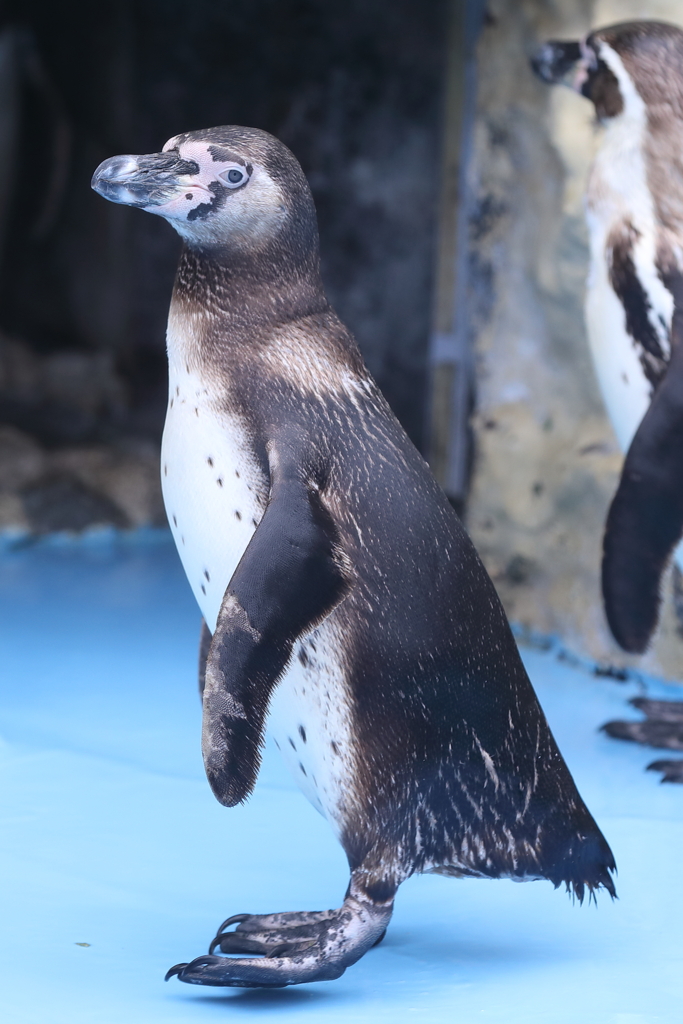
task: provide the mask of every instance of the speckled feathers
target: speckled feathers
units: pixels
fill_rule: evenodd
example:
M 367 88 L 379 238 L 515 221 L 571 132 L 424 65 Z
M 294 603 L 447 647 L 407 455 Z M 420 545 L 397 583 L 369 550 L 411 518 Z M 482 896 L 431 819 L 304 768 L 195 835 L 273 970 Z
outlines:
M 303 791 L 329 819 L 348 855 L 354 896 L 387 909 L 400 882 L 415 871 L 549 879 L 569 884 L 579 896 L 602 885 L 612 892 L 612 855 L 579 795 L 550 734 L 520 659 L 495 590 L 454 512 L 363 365 L 356 343 L 327 304 L 320 278 L 315 213 L 305 177 L 287 149 L 263 132 L 231 127 L 177 135 L 164 150 L 199 166 L 196 188 L 207 190 L 217 169 L 245 168 L 246 178 L 190 222 L 182 213 L 180 192 L 169 202 L 168 219 L 185 239 L 169 316 L 170 395 L 162 458 L 165 499 L 183 562 L 213 636 L 202 672 L 204 711 L 203 748 L 207 775 L 217 797 L 228 806 L 246 798 L 254 784 L 267 720 Z

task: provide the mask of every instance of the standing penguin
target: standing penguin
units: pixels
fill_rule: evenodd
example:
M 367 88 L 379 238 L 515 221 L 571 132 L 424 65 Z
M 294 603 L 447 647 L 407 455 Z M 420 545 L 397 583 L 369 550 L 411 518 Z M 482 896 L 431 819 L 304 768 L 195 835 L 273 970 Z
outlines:
M 284 145 L 260 130 L 222 127 L 177 135 L 157 154 L 107 159 L 95 172 L 92 185 L 103 197 L 165 217 L 185 240 L 168 317 L 170 396 L 162 450 L 162 479 L 168 516 L 184 566 L 203 613 L 200 683 L 203 693 L 203 753 L 207 776 L 218 801 L 230 807 L 246 799 L 255 784 L 266 722 L 299 785 L 332 826 L 348 857 L 352 877 L 340 910 L 231 917 L 221 925 L 207 955 L 172 968 L 167 974 L 195 984 L 270 987 L 337 978 L 385 934 L 398 885 L 416 871 L 480 877 L 545 878 L 572 889 L 579 899 L 603 885 L 613 895 L 613 857 L 562 760 L 522 664 L 495 590 L 454 512 L 366 370 L 354 341 L 329 306 L 320 281 L 316 214 L 303 170 Z M 213 955 L 215 950 L 251 954 L 242 960 Z
M 657 22 L 631 22 L 596 30 L 579 42 L 547 42 L 532 60 L 533 69 L 545 82 L 567 84 L 592 101 L 604 133 L 587 181 L 586 206 L 592 258 L 585 301 L 588 336 L 599 383 L 618 441 L 626 455 L 619 486 L 608 513 L 604 539 L 602 586 L 607 619 L 615 639 L 628 652 L 643 653 L 659 620 L 661 575 L 683 532 L 683 32 L 674 26 Z M 676 560 L 683 566 L 683 553 L 679 547 Z

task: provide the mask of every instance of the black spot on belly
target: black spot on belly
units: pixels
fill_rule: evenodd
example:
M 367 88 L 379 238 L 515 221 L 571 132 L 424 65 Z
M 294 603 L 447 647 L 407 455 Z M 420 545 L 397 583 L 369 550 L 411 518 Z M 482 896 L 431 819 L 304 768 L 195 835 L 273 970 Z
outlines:
M 302 763 L 300 761 L 299 763 L 299 767 L 302 773 L 307 777 L 307 773 Z
M 240 474 L 238 470 L 235 470 L 235 475 L 238 479 L 240 478 Z
M 278 739 L 274 739 L 274 742 L 278 750 L 281 750 L 280 746 L 277 740 Z
M 210 580 L 210 575 L 207 569 L 204 570 L 204 575 L 208 583 Z
M 339 748 L 336 742 L 335 741 L 331 741 L 330 745 L 333 752 L 336 756 L 339 756 L 340 752 Z
M 258 523 L 256 519 L 254 518 L 252 518 L 252 524 L 254 527 L 254 528 L 258 527 Z
M 173 408 L 174 403 L 174 399 L 173 396 L 170 400 L 170 408 Z
M 186 193 L 185 196 L 186 200 L 191 200 L 194 198 L 192 193 L 190 192 L 191 193 Z
M 303 725 L 299 725 L 298 729 L 299 735 L 300 735 L 303 742 L 305 743 L 307 742 L 306 731 Z
M 309 663 L 309 659 L 306 651 L 303 647 L 299 649 L 298 658 L 301 664 L 305 667 L 307 667 Z
M 175 392 L 176 396 L 179 396 L 179 386 L 176 386 Z
M 209 456 L 206 461 L 210 467 L 213 467 L 214 463 L 213 458 Z
M 217 480 L 217 482 L 218 486 L 222 488 L 223 486 L 223 481 L 221 477 L 220 476 Z
M 164 464 L 164 476 L 167 476 L 167 472 L 168 472 L 167 468 L 167 464 Z
M 235 518 L 239 521 L 241 521 L 242 517 L 241 511 L 235 510 L 234 514 Z
M 181 536 L 181 542 L 184 546 L 185 544 L 185 540 L 184 536 Z
M 174 525 L 177 527 L 177 525 L 178 525 L 176 516 L 175 514 L 172 516 Z
M 291 737 L 288 737 L 288 740 L 292 748 L 296 751 L 296 749 L 297 749 L 295 744 Z
M 198 418 L 198 407 L 196 407 L 194 408 L 195 414 Z
M 202 592 L 206 595 L 206 589 L 204 584 L 201 584 L 201 588 Z

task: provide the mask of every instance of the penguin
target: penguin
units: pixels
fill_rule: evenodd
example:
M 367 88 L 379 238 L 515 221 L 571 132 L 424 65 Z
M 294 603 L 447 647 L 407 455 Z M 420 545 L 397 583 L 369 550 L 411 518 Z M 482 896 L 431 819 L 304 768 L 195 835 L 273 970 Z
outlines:
M 102 197 L 164 217 L 184 240 L 168 320 L 169 400 L 161 457 L 164 498 L 176 545 L 203 615 L 199 678 L 203 707 L 202 748 L 208 783 L 227 808 L 246 800 L 256 782 L 266 724 L 300 788 L 331 825 L 349 861 L 350 881 L 341 908 L 323 911 L 233 915 L 221 924 L 206 954 L 171 968 L 166 976 L 202 986 L 276 987 L 337 978 L 384 937 L 399 884 L 418 871 L 485 878 L 548 879 L 582 898 L 602 888 L 614 896 L 612 852 L 574 785 L 527 677 L 498 597 L 456 514 L 365 368 L 356 343 L 328 304 L 320 278 L 317 224 L 313 200 L 301 167 L 285 145 L 261 130 L 229 126 L 178 134 L 158 154 L 114 157 L 99 165 L 91 184 Z
M 607 622 L 617 643 L 629 653 L 645 652 L 658 622 L 662 573 L 673 554 L 683 569 L 683 548 L 677 547 L 683 533 L 683 155 L 683 32 L 673 25 L 652 21 L 635 21 L 598 29 L 579 42 L 546 42 L 532 59 L 532 68 L 545 83 L 568 85 L 592 102 L 604 131 L 588 178 L 585 205 L 590 244 L 590 262 L 585 305 L 588 338 L 599 385 L 620 446 L 626 454 L 620 481 L 608 513 L 603 541 L 602 590 Z

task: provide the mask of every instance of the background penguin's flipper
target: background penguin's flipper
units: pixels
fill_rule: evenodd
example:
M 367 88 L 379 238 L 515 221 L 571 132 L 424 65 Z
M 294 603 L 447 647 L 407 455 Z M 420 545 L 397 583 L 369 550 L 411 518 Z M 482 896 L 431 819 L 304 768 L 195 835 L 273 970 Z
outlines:
M 626 457 L 619 486 L 608 513 L 603 546 L 602 585 L 606 615 L 611 631 L 621 647 L 630 652 L 643 653 L 658 622 L 661 575 L 672 552 L 683 532 L 683 332 L 681 328 L 681 310 L 677 300 L 672 335 L 672 353 L 668 368 L 634 437 Z
M 208 654 L 205 675 L 202 746 L 207 776 L 217 800 L 229 807 L 244 800 L 252 790 L 259 770 L 263 731 L 270 697 L 288 662 L 296 637 L 321 621 L 343 597 L 349 585 L 337 547 L 337 533 L 333 519 L 322 503 L 317 487 L 308 485 L 297 472 L 274 474 L 268 507 L 228 586 Z

